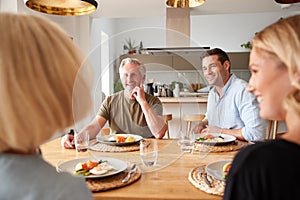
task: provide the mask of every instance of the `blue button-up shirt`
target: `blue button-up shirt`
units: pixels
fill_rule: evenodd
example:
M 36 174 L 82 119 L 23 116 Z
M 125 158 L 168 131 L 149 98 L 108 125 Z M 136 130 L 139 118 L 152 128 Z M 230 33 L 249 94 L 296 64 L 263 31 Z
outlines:
M 233 74 L 232 74 L 230 78 L 222 90 L 222 97 L 219 96 L 215 87 L 212 88 L 209 93 L 208 100 L 206 117 L 208 121 L 209 126 L 215 126 L 226 129 L 238 129 L 242 128 L 242 134 L 246 140 L 250 141 L 261 140 L 265 139 L 266 135 L 266 120 L 262 119 L 259 115 L 259 110 L 258 103 L 254 95 L 250 93 L 246 90 L 247 82 L 243 80 L 238 78 Z

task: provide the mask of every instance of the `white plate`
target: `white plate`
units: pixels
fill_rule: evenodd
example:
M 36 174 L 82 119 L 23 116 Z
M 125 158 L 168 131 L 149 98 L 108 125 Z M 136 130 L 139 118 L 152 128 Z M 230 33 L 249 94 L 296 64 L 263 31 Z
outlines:
M 127 163 L 124 161 L 118 159 L 105 157 L 101 157 L 97 159 L 100 160 L 107 160 L 109 165 L 113 167 L 115 169 L 101 175 L 96 175 L 92 174 L 88 176 L 84 176 L 84 177 L 89 178 L 96 178 L 105 177 L 109 176 L 114 175 L 123 171 L 126 170 L 127 166 Z M 62 163 L 57 166 L 57 171 L 60 172 L 68 172 L 72 174 L 74 174 L 75 168 L 76 165 L 81 162 L 85 162 L 89 160 L 96 161 L 98 161 L 94 158 L 90 157 L 91 158 L 81 158 L 68 161 Z
M 97 141 L 98 141 L 105 144 L 117 146 L 123 146 L 132 145 L 138 143 L 141 139 L 142 141 L 143 137 L 139 135 L 131 134 L 115 134 L 111 135 L 104 135 L 106 136 L 97 135 Z M 119 142 L 113 141 L 115 137 L 116 136 L 118 135 L 123 136 L 127 138 L 128 137 L 130 137 L 128 136 L 134 137 L 135 141 L 133 142 Z
M 223 145 L 228 144 L 236 140 L 236 137 L 231 135 L 215 133 L 209 133 L 209 135 L 211 135 L 215 137 L 221 136 L 223 139 L 223 141 L 215 142 L 217 141 L 199 141 L 196 139 L 202 137 L 208 134 L 206 133 L 202 133 L 200 134 L 196 134 L 196 138 L 195 137 L 196 141 L 194 142 L 200 143 L 212 145 Z
M 212 176 L 216 179 L 220 180 L 224 180 L 223 177 L 223 167 L 226 163 L 231 162 L 233 161 L 231 160 L 222 160 L 220 161 L 212 162 L 207 165 L 206 165 L 205 169 L 208 175 Z

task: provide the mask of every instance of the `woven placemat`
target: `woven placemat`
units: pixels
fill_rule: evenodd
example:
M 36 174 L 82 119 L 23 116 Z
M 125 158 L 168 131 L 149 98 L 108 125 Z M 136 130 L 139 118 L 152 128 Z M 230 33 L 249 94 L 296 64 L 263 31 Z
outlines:
M 218 180 L 209 175 L 208 176 L 205 172 L 205 166 L 200 166 L 193 169 L 189 172 L 188 180 L 197 188 L 207 193 L 216 195 L 221 196 L 223 196 L 225 187 L 225 181 Z
M 223 152 L 234 151 L 238 150 L 243 147 L 248 145 L 250 144 L 246 141 L 243 141 L 237 140 L 229 144 L 225 145 L 209 145 L 201 143 L 195 143 L 194 146 L 194 151 L 209 152 Z
M 122 182 L 122 180 L 127 174 L 129 169 L 128 169 L 123 172 L 119 173 L 116 175 L 111 176 L 103 178 L 91 179 L 86 179 L 86 183 L 89 189 L 93 192 L 99 192 L 113 189 L 123 187 L 132 183 L 138 180 L 141 176 L 141 170 L 138 166 L 137 168 L 137 171 L 131 175 L 130 179 L 125 183 Z
M 94 151 L 109 152 L 123 152 L 138 151 L 139 149 L 139 143 L 133 144 L 135 145 L 122 146 L 118 146 L 110 145 L 99 142 L 89 147 L 89 149 Z M 91 143 L 95 143 L 97 141 L 91 141 Z

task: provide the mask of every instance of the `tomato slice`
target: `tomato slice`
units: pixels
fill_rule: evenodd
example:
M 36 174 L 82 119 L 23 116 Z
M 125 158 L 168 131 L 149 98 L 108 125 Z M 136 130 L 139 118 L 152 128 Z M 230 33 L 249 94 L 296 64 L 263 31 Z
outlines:
M 86 170 L 90 170 L 97 166 L 98 166 L 98 162 L 94 162 L 90 160 L 86 162 L 85 161 L 82 165 L 82 168 Z

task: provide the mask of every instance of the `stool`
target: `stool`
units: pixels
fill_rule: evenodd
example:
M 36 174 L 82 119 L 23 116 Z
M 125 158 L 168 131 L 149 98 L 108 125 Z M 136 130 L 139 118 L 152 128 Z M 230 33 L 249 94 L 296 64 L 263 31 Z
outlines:
M 186 114 L 183 116 L 183 120 L 187 122 L 186 133 L 187 134 L 189 134 L 191 130 L 191 128 L 192 122 L 196 122 L 196 121 L 200 122 L 201 121 L 205 118 L 205 115 L 203 114 Z
M 170 139 L 169 128 L 169 126 L 168 121 L 172 120 L 172 114 L 166 114 L 164 115 L 163 116 L 165 121 L 167 125 L 167 130 L 166 131 L 168 139 Z

